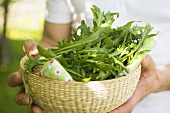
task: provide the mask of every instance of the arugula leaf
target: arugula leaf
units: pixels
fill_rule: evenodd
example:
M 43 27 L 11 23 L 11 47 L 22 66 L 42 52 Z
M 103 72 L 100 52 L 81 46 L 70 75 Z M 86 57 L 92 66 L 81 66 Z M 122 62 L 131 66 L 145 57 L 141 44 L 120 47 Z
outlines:
M 39 56 L 40 55 L 46 58 L 52 58 L 56 56 L 50 49 L 45 50 L 45 49 L 38 45 L 37 44 L 37 48 L 39 52 Z
M 150 34 L 153 28 L 149 23 L 144 26 L 132 25 L 136 22 L 141 22 L 139 21 L 128 21 L 125 25 L 121 26 L 117 26 L 116 28 L 112 28 L 112 24 L 116 20 L 114 19 L 119 17 L 119 13 L 115 12 L 111 12 L 109 11 L 105 13 L 101 9 L 94 5 L 91 9 L 94 17 L 92 25 L 94 27 L 89 27 L 82 19 L 80 26 L 72 30 L 71 38 L 60 40 L 55 48 L 50 48 L 46 50 L 38 45 L 37 47 L 41 58 L 41 57 L 45 57 L 45 60 L 40 59 L 36 59 L 30 56 L 29 55 L 29 60 L 26 64 L 28 68 L 27 70 L 31 71 L 31 68 L 38 66 L 38 61 L 44 62 L 52 58 L 56 58 L 66 70 L 70 73 L 74 80 L 78 81 L 87 82 L 93 80 L 101 80 L 112 79 L 120 77 L 121 73 L 127 74 L 132 72 L 138 67 L 140 63 L 147 53 L 151 51 L 156 44 L 155 38 L 152 38 L 158 34 Z
M 119 13 L 114 12 L 116 13 L 111 13 L 109 10 L 106 14 L 100 10 L 97 6 L 93 5 L 93 7 L 91 9 L 92 12 L 94 17 L 93 21 L 94 29 L 99 27 L 100 26 L 101 26 L 105 23 L 107 23 L 107 25 L 111 26 L 115 19 L 114 17 L 117 16 L 115 17 L 119 17 Z

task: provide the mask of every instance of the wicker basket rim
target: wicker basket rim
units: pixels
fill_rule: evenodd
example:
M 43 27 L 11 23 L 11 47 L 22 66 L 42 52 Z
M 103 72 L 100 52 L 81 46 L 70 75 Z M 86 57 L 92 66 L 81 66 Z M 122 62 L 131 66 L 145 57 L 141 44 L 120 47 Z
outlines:
M 57 83 L 62 83 L 77 84 L 84 84 L 95 83 L 99 83 L 99 82 L 103 83 L 108 82 L 121 81 L 121 80 L 129 78 L 131 76 L 135 76 L 132 74 L 131 73 L 135 73 L 133 72 L 137 71 L 141 69 L 141 65 L 139 65 L 137 69 L 132 72 L 125 76 L 120 77 L 113 79 L 104 80 L 96 81 L 82 82 L 77 81 L 75 82 L 68 82 L 56 80 L 52 79 L 44 78 L 35 74 L 33 74 L 28 71 L 26 73 L 30 74 L 28 75 L 37 76 L 39 78 L 44 79 L 48 79 L 50 81 L 59 82 Z M 21 69 L 24 70 L 25 68 L 24 67 L 24 63 L 28 58 L 29 57 L 25 56 L 21 59 L 20 63 Z

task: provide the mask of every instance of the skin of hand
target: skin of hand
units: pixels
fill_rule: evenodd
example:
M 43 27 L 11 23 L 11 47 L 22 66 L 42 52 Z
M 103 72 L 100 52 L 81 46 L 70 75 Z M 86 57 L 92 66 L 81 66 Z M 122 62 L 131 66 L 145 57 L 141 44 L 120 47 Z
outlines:
M 71 23 L 61 24 L 51 23 L 46 21 L 44 25 L 44 28 L 43 37 L 40 43 L 41 46 L 45 48 L 48 48 L 56 46 L 57 42 L 62 39 L 66 38 L 70 38 L 71 34 Z
M 29 97 L 26 93 L 25 95 L 25 91 L 22 80 L 21 70 L 19 69 L 18 71 L 13 73 L 8 76 L 8 86 L 13 87 L 19 86 L 20 88 L 20 90 L 16 95 L 14 99 L 17 104 L 22 105 L 28 105 L 29 103 Z M 34 56 L 38 55 L 38 50 L 36 49 L 37 43 L 34 41 L 30 39 L 28 40 L 26 40 L 24 44 L 23 49 L 26 55 L 27 53 L 32 55 Z M 31 108 L 32 113 L 42 113 L 42 109 L 39 107 L 33 104 Z
M 110 112 L 111 113 L 131 113 L 136 105 L 143 99 L 148 95 L 151 93 L 154 93 L 170 89 L 170 83 L 167 81 L 170 81 L 170 77 L 169 72 L 170 74 L 169 67 L 170 66 L 166 66 L 156 67 L 156 66 L 154 62 L 151 57 L 152 56 L 147 55 L 141 63 L 141 65 L 142 65 L 140 78 L 138 83 L 136 89 L 130 99 L 125 103 L 116 109 Z
M 45 48 L 55 47 L 53 46 L 57 45 L 57 42 L 62 39 L 70 37 L 71 31 L 71 23 L 63 24 L 57 24 L 51 23 L 46 21 L 44 25 L 44 30 L 43 37 L 39 45 Z M 23 85 L 21 73 L 21 72 L 20 68 L 19 70 L 13 73 L 8 76 L 8 86 L 12 87 L 16 87 L 18 86 L 20 87 L 20 91 L 17 94 L 14 99 L 17 104 L 22 105 L 28 105 L 29 103 L 29 97 L 26 93 L 25 95 L 25 90 Z M 23 49 L 25 54 L 29 54 L 33 56 L 39 55 L 38 54 L 38 50 L 36 48 L 37 44 L 34 40 L 28 39 L 30 40 L 26 40 L 23 46 Z M 34 113 L 42 113 L 42 109 L 40 107 L 33 104 L 31 108 L 31 112 Z

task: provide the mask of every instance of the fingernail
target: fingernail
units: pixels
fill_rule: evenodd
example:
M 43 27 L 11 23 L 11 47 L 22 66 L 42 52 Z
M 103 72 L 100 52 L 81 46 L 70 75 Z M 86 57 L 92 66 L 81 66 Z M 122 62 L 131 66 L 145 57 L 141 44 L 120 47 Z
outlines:
M 38 46 L 34 44 L 33 46 L 32 44 L 32 48 L 31 46 L 29 53 L 32 55 L 36 55 L 38 52 L 37 47 Z
M 35 55 L 38 54 L 38 50 L 36 49 L 33 50 L 29 52 L 31 55 Z

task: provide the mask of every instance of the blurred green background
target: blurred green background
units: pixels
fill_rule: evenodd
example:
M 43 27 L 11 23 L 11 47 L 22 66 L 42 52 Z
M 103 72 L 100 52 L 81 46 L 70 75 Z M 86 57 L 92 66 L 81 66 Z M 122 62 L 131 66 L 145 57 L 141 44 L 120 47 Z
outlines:
M 0 60 L 1 60 L 0 69 L 0 113 L 27 113 L 27 106 L 21 106 L 17 105 L 14 101 L 14 97 L 19 90 L 19 88 L 18 87 L 14 88 L 8 87 L 7 82 L 7 76 L 18 69 L 20 60 L 23 56 L 23 50 L 22 46 L 23 46 L 25 40 L 30 39 L 30 38 L 36 40 L 38 43 L 40 40 L 42 35 L 44 19 L 45 11 L 45 0 L 0 0 L 0 33 L 1 49 L 1 54 L 0 55 L 2 55 L 4 60 L 2 62 L 2 57 Z M 3 34 L 4 28 L 4 23 L 6 19 L 6 26 L 5 39 Z M 4 19 L 5 14 L 7 14 L 6 17 L 8 18 Z M 10 4 L 4 4 L 8 2 Z M 8 12 L 5 11 L 7 10 Z

